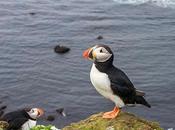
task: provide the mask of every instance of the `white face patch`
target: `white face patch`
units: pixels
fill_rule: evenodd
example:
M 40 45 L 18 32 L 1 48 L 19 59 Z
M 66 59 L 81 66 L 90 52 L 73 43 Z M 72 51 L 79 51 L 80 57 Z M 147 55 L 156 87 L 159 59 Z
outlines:
M 112 55 L 113 54 L 111 54 L 103 47 L 98 47 L 93 50 L 93 55 L 95 55 L 95 60 L 96 58 L 97 62 L 104 62 L 108 60 Z
M 38 113 L 38 109 L 37 108 L 33 108 L 28 112 L 27 112 L 30 117 L 34 119 L 37 119 L 40 114 Z

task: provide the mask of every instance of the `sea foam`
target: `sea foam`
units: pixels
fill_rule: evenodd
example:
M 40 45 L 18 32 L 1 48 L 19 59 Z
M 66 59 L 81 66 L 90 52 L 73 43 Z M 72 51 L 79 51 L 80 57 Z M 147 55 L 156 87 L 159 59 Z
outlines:
M 175 0 L 112 0 L 120 4 L 129 4 L 133 5 L 148 4 L 155 5 L 160 7 L 169 8 L 167 7 L 174 8 L 175 8 Z

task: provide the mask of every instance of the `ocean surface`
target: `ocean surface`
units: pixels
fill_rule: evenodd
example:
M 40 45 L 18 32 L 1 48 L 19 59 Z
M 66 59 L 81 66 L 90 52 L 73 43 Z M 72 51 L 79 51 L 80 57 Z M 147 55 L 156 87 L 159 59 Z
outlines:
M 0 3 L 0 99 L 7 108 L 6 112 L 11 111 L 28 106 L 35 107 L 41 107 L 45 109 L 47 115 L 57 115 L 55 121 L 51 122 L 40 120 L 38 124 L 55 124 L 59 129 L 70 123 L 78 121 L 98 112 L 113 110 L 114 104 L 98 94 L 90 82 L 89 74 L 92 63 L 82 58 L 82 52 L 89 47 L 99 43 L 109 45 L 112 49 L 115 56 L 114 64 L 128 75 L 136 88 L 146 92 L 146 98 L 152 106 L 151 109 L 141 106 L 124 108 L 124 111 L 132 112 L 147 119 L 159 121 L 163 128 L 175 128 L 175 0 L 1 0 Z M 54 53 L 53 48 L 59 44 L 72 48 L 69 53 L 61 55 Z M 63 117 L 55 113 L 56 108 L 65 108 L 68 117 Z M 98 35 L 102 35 L 105 39 L 99 40 L 95 39 Z M 37 14 L 30 15 L 34 12 Z

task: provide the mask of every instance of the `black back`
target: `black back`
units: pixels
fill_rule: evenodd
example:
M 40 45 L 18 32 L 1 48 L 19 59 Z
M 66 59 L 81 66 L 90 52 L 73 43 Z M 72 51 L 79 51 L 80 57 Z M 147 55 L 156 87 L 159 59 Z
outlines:
M 21 110 L 20 110 L 12 112 L 5 114 L 2 118 L 2 120 L 8 122 L 9 124 L 8 130 L 19 130 L 23 124 L 27 121 L 29 120 L 27 119 L 32 119 L 30 117 L 25 110 L 25 109 Z
M 119 96 L 124 102 L 126 104 L 136 104 L 134 103 L 142 104 L 148 107 L 151 107 L 143 97 L 144 96 L 136 95 L 136 90 L 134 86 L 126 74 L 121 70 L 117 68 L 113 65 L 113 61 L 114 57 L 113 54 L 111 50 L 108 46 L 104 45 L 99 45 L 105 47 L 112 56 L 105 62 L 98 62 L 96 61 L 94 62 L 96 67 L 99 71 L 107 74 L 110 80 L 111 84 L 111 86 L 110 86 L 114 94 Z
M 100 64 L 96 63 L 96 66 L 99 71 L 107 74 L 110 80 L 111 84 L 111 86 L 110 86 L 114 94 L 119 96 L 124 102 L 126 104 L 133 104 L 135 103 L 135 99 L 136 93 L 135 89 L 132 83 L 127 76 L 123 71 L 113 66 L 112 64 L 110 65 L 107 63 L 103 63 L 103 66 L 100 62 Z

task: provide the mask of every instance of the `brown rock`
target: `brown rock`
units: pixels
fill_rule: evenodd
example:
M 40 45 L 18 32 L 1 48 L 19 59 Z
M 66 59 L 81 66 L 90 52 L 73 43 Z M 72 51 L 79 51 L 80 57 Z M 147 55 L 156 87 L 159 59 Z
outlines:
M 100 35 L 96 38 L 99 40 L 103 39 L 103 36 Z
M 70 48 L 69 48 L 65 46 L 63 46 L 57 45 L 56 47 L 55 45 L 54 51 L 57 53 L 65 53 L 70 51 Z
M 3 105 L 5 106 L 0 107 L 0 110 L 3 110 L 7 108 L 7 106 Z

